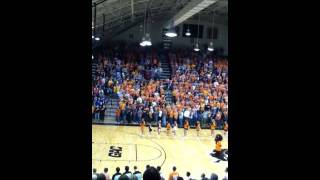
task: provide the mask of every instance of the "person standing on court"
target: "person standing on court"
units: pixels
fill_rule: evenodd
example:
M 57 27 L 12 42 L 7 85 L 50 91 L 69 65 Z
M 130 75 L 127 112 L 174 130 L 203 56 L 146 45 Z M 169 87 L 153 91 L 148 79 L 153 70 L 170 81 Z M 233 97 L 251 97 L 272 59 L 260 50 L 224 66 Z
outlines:
M 201 129 L 200 123 L 201 122 L 197 121 L 196 126 L 197 135 L 198 137 Z
M 132 174 L 130 170 L 129 172 L 129 166 L 125 166 L 125 172 L 123 174 L 128 176 L 129 180 L 130 179 L 132 178 Z
M 92 180 L 97 180 L 98 177 L 96 176 L 98 176 L 96 171 L 97 171 L 94 167 L 92 174 Z
M 116 168 L 116 172 L 114 175 L 113 173 L 112 180 L 115 180 L 116 177 L 120 177 L 122 174 L 120 172 L 120 168 L 118 167 Z
M 160 175 L 161 179 L 161 180 L 165 180 L 163 173 L 161 171 L 161 167 L 159 166 L 157 166 L 157 169 Z
M 138 170 L 137 166 L 134 166 L 134 171 L 133 176 L 137 178 L 137 180 L 142 180 L 142 173 L 139 171 Z
M 185 120 L 184 125 L 184 136 L 188 135 L 187 134 L 187 132 L 189 129 L 190 128 L 188 120 Z
M 111 180 L 110 177 L 109 173 L 108 172 L 108 168 L 104 168 L 104 175 L 106 180 Z
M 176 173 L 176 168 L 177 167 L 173 166 L 173 173 L 172 171 L 169 175 L 169 179 L 167 180 L 175 180 L 179 177 L 179 173 L 177 171 Z

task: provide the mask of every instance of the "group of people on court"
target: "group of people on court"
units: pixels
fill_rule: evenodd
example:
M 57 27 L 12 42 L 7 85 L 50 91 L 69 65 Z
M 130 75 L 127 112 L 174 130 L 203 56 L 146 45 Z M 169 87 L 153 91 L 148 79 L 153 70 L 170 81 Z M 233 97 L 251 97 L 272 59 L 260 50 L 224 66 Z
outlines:
M 168 122 L 167 122 L 165 127 L 167 136 L 168 136 L 172 133 L 175 137 L 178 129 L 178 126 L 176 121 L 174 121 L 174 123 L 172 125 Z M 186 137 L 190 128 L 189 121 L 185 119 L 183 127 L 184 135 Z M 210 125 L 211 136 L 213 137 L 215 136 L 215 132 L 216 126 L 215 121 L 213 120 Z M 145 133 L 146 123 L 143 118 L 140 124 L 140 126 L 141 134 L 144 135 Z M 162 124 L 160 119 L 157 124 L 157 129 L 156 131 L 159 136 L 162 131 Z M 197 136 L 200 136 L 200 132 L 201 128 L 200 121 L 197 121 L 196 124 L 195 128 L 197 133 Z M 227 135 L 228 131 L 228 124 L 229 123 L 225 122 L 223 130 L 224 130 L 224 134 Z M 149 123 L 148 126 L 148 130 L 150 135 L 151 135 L 153 130 L 152 127 L 151 123 Z

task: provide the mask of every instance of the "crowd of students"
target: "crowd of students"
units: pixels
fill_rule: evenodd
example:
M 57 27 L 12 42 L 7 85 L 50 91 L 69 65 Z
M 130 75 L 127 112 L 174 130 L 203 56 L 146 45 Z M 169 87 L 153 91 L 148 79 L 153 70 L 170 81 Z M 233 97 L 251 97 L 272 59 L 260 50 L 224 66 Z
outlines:
M 200 178 L 193 177 L 189 171 L 184 175 L 183 174 L 179 174 L 175 165 L 172 169 L 172 171 L 169 175 L 165 176 L 162 172 L 160 166 L 156 167 L 151 166 L 147 165 L 145 170 L 143 173 L 138 170 L 137 166 L 134 166 L 134 170 L 135 171 L 131 172 L 129 166 L 125 166 L 125 171 L 121 173 L 120 167 L 116 167 L 116 171 L 114 174 L 110 174 L 108 170 L 108 168 L 104 168 L 104 172 L 98 174 L 96 169 L 93 169 L 92 176 L 92 180 L 167 180 L 193 180 L 197 179 L 206 180 L 218 180 L 219 176 L 215 173 L 211 173 L 207 178 L 205 173 L 202 173 Z M 220 179 L 224 180 L 228 180 L 228 168 L 226 168 L 224 177 L 220 177 Z
M 216 125 L 217 129 L 222 129 L 228 121 L 228 60 L 225 58 L 213 58 L 207 55 L 201 56 L 180 51 L 169 53 L 168 57 L 172 71 L 171 79 L 161 80 L 159 78 L 162 71 L 161 67 L 161 63 L 158 56 L 155 52 L 145 53 L 130 51 L 125 51 L 122 56 L 99 56 L 97 70 L 92 88 L 93 102 L 92 112 L 95 119 L 103 119 L 105 109 L 105 105 L 108 101 L 108 97 L 115 96 L 119 98 L 119 107 L 116 112 L 116 118 L 117 122 L 135 122 L 140 123 L 143 118 L 148 123 L 161 121 L 164 128 L 168 122 L 172 125 L 177 122 L 178 127 L 183 127 L 183 121 L 188 120 L 193 128 L 199 120 L 201 127 L 209 127 L 213 121 Z M 165 90 L 169 89 L 172 93 L 174 102 L 170 104 L 165 99 Z
M 173 70 L 172 79 L 172 89 L 175 107 L 174 112 L 180 115 L 178 119 L 181 125 L 183 119 L 190 120 L 190 124 L 193 125 L 199 120 L 202 126 L 211 124 L 214 121 L 218 129 L 222 129 L 228 121 L 228 63 L 227 59 L 221 58 L 211 58 L 210 56 L 200 57 L 195 54 L 187 55 L 183 52 L 171 53 L 169 56 L 170 65 Z
M 147 54 L 139 53 L 134 53 L 129 51 L 124 53 L 124 56 L 116 56 L 112 57 L 104 55 L 98 56 L 97 69 L 93 79 L 92 90 L 93 104 L 92 108 L 93 118 L 103 120 L 104 116 L 103 116 L 105 109 L 105 105 L 107 101 L 111 96 L 117 96 L 120 100 L 120 106 L 116 113 L 116 119 L 119 121 L 128 121 L 129 123 L 133 121 L 141 121 L 143 112 L 150 113 L 152 114 L 155 110 L 157 106 L 161 106 L 164 102 L 164 98 L 163 81 L 159 81 L 162 70 L 159 59 L 156 53 L 152 52 Z

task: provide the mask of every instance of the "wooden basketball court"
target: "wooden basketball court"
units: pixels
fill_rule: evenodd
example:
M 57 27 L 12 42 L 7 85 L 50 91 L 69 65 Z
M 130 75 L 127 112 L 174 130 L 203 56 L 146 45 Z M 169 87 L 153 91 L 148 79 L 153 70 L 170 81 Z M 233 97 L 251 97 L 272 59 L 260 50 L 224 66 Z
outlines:
M 214 148 L 214 138 L 210 136 L 210 130 L 202 130 L 199 137 L 196 136 L 196 129 L 190 129 L 186 137 L 183 136 L 183 129 L 178 129 L 177 134 L 175 138 L 171 133 L 168 137 L 165 130 L 163 127 L 160 137 L 157 133 L 155 127 L 151 135 L 147 132 L 147 128 L 144 136 L 141 135 L 140 128 L 136 126 L 121 126 L 99 125 L 92 125 L 92 167 L 97 169 L 98 172 L 102 172 L 105 167 L 107 167 L 111 175 L 115 172 L 116 167 L 120 167 L 122 173 L 124 172 L 124 168 L 127 164 L 130 168 L 130 171 L 133 171 L 133 167 L 137 166 L 139 171 L 143 172 L 147 164 L 154 166 L 161 166 L 161 170 L 167 180 L 173 166 L 177 166 L 177 171 L 183 178 L 188 170 L 193 178 L 200 179 L 201 174 L 205 173 L 207 177 L 214 171 L 219 177 L 223 177 L 225 168 L 228 167 L 228 161 L 215 162 L 218 160 L 209 154 Z M 220 133 L 224 138 L 222 142 L 222 149 L 228 149 L 228 138 L 220 131 L 216 131 L 216 133 Z

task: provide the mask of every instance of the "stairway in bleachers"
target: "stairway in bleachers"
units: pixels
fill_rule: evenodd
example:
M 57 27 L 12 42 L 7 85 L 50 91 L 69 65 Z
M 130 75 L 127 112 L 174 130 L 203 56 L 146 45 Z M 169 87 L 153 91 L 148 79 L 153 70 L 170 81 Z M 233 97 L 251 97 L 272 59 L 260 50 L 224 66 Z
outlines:
M 105 121 L 108 122 L 115 122 L 116 118 L 116 111 L 119 107 L 119 98 L 115 96 L 111 97 L 106 105 L 105 117 Z
M 160 57 L 161 67 L 163 71 L 162 72 L 160 76 L 160 79 L 164 80 L 167 79 L 171 79 L 171 70 L 168 59 L 168 56 L 164 54 L 161 54 Z M 166 101 L 167 103 L 172 104 L 173 100 L 172 94 L 172 90 L 170 89 L 168 89 L 168 85 L 169 84 L 165 83 L 166 88 L 165 86 L 166 92 L 165 90 Z

